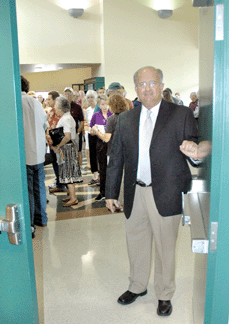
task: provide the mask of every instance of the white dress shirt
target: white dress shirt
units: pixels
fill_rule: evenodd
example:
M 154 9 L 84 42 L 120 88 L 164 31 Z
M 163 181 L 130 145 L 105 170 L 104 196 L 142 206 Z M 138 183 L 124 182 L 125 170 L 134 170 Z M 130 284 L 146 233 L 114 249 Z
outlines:
M 143 156 L 144 152 L 145 141 L 143 128 L 145 124 L 146 118 L 147 120 L 147 115 L 148 109 L 144 106 L 142 104 L 141 114 L 140 112 L 139 131 L 139 157 Z M 150 115 L 153 127 L 153 131 L 155 126 L 161 102 L 161 100 L 155 107 L 151 108 L 151 115 Z M 138 162 L 137 179 L 143 181 L 140 176 L 141 172 L 141 160 L 142 159 L 138 158 Z M 153 136 L 153 132 L 152 130 L 152 134 Z M 148 154 L 150 154 L 149 151 Z

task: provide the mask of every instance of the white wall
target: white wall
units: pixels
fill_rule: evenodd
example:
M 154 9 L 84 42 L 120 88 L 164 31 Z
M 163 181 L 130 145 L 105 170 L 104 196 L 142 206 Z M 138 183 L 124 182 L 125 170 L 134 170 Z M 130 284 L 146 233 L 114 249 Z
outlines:
M 94 6 L 87 9 L 82 17 L 75 19 L 69 16 L 68 11 L 61 8 L 45 0 L 17 0 L 17 16 L 18 26 L 19 48 L 20 64 L 29 64 L 68 63 L 101 63 L 101 13 L 100 4 Z
M 168 19 L 160 19 L 155 11 L 148 8 L 136 2 L 129 0 L 116 0 L 114 5 L 114 0 L 104 0 L 104 32 L 105 54 L 105 65 L 106 87 L 113 81 L 118 81 L 126 87 L 128 94 L 128 98 L 133 99 L 135 96 L 133 80 L 133 75 L 138 68 L 148 65 L 152 65 L 163 70 L 164 76 L 165 87 L 171 88 L 174 92 L 180 92 L 182 99 L 185 99 L 185 103 L 189 105 L 190 99 L 186 97 L 198 87 L 198 26 L 194 24 Z
M 166 19 L 160 19 L 155 11 L 132 0 L 105 0 L 96 5 L 85 10 L 85 14 L 80 18 L 74 19 L 68 15 L 67 11 L 47 1 L 35 0 L 17 0 L 20 63 L 24 64 L 71 63 L 101 63 L 100 67 L 92 70 L 92 76 L 105 76 L 106 88 L 111 82 L 118 81 L 124 85 L 128 93 L 127 97 L 131 99 L 135 98 L 133 75 L 138 68 L 147 65 L 152 65 L 163 70 L 165 87 L 171 88 L 174 92 L 180 92 L 182 98 L 186 105 L 190 103 L 189 93 L 198 89 L 198 26 L 189 19 L 185 22 L 174 14 L 172 18 Z M 190 15 L 198 8 L 191 8 L 191 0 L 188 0 L 190 4 Z

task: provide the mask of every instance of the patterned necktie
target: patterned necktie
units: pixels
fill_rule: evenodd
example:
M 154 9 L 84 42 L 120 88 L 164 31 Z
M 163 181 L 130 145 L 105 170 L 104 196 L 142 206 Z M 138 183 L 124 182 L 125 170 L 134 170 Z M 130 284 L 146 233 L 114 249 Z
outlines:
M 139 157 L 140 161 L 140 180 L 144 182 L 147 185 L 151 184 L 151 174 L 150 157 L 150 153 L 149 153 L 153 130 L 152 115 L 152 111 L 148 109 L 146 119 L 144 123 L 143 132 L 141 135 L 144 140 L 140 144 L 144 146 L 141 148 L 142 152 L 141 156 Z

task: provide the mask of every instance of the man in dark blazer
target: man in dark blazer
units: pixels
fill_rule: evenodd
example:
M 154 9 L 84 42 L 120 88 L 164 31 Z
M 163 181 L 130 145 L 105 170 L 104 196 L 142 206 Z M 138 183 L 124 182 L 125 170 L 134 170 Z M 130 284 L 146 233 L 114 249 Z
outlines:
M 156 295 L 158 299 L 158 306 L 157 313 L 161 316 L 169 316 L 172 311 L 171 299 L 175 290 L 175 249 L 182 208 L 182 192 L 186 192 L 190 189 L 191 176 L 184 152 L 196 147 L 197 137 L 196 124 L 190 109 L 163 100 L 161 95 L 164 87 L 162 71 L 153 67 L 143 67 L 134 74 L 135 89 L 141 104 L 133 109 L 120 114 L 113 139 L 110 161 L 107 169 L 106 192 L 107 206 L 114 212 L 113 200 L 118 199 L 122 175 L 124 167 L 124 211 L 126 218 L 126 227 L 127 243 L 130 266 L 130 282 L 129 289 L 117 301 L 124 306 L 135 301 L 137 297 L 145 295 L 150 274 L 152 249 L 152 237 L 155 241 L 155 271 L 154 286 Z

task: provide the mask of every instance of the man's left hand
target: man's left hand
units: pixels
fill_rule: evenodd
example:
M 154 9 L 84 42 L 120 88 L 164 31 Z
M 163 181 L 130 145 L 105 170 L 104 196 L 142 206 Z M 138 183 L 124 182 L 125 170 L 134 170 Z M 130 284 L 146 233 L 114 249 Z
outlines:
M 190 158 L 200 160 L 205 158 L 209 155 L 211 154 L 212 146 L 212 145 L 211 141 L 202 141 L 198 144 L 197 144 L 194 142 L 185 140 L 180 147 L 181 152 Z
M 184 140 L 186 141 L 183 141 L 180 147 L 180 151 L 187 156 L 193 159 L 198 159 L 198 146 L 195 142 L 191 141 Z

